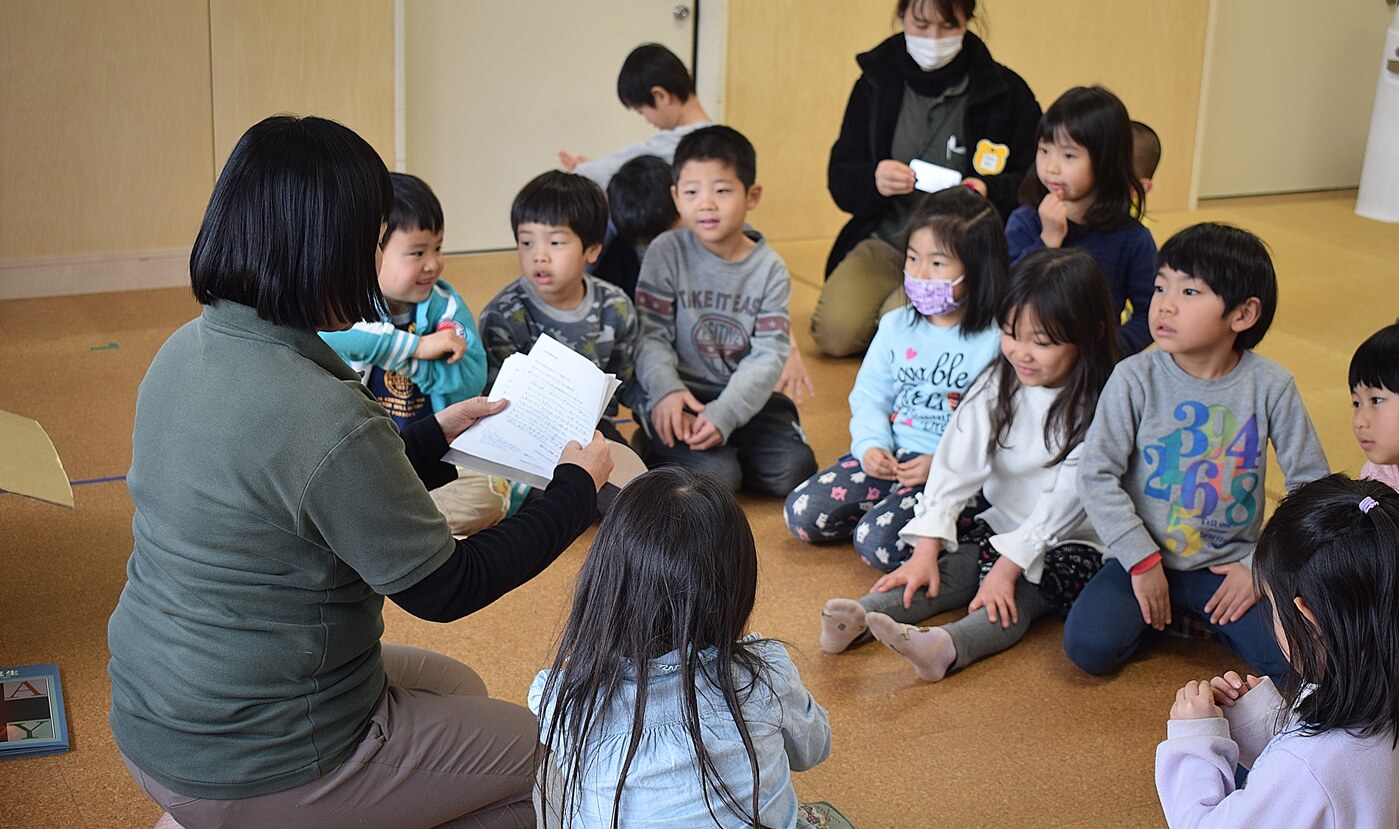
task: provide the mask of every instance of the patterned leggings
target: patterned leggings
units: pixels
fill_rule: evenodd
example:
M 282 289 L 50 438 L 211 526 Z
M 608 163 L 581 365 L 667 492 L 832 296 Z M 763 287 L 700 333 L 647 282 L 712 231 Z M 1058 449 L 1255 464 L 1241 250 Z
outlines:
M 924 487 L 905 487 L 896 482 L 867 476 L 854 456 L 846 453 L 833 465 L 822 470 L 796 487 L 787 497 L 784 509 L 784 518 L 791 533 L 801 540 L 816 543 L 853 540 L 856 551 L 869 565 L 886 572 L 895 569 L 911 555 L 912 547 L 898 537 L 899 531 L 912 519 L 917 496 Z M 908 450 L 899 450 L 896 456 L 900 462 L 919 454 Z

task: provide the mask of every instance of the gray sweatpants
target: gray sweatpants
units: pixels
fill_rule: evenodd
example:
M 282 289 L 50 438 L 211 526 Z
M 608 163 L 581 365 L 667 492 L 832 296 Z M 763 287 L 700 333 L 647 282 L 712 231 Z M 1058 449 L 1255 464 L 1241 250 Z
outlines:
M 346 761 L 318 780 L 281 792 L 236 800 L 198 799 L 175 793 L 148 777 L 123 757 L 128 770 L 149 796 L 183 826 L 192 829 L 255 826 L 295 826 L 299 829 L 335 829 L 351 824 L 358 827 L 390 829 L 534 827 L 535 815 L 531 799 L 538 730 L 536 717 L 525 707 L 486 696 L 486 685 L 473 669 L 447 656 L 409 646 L 383 644 L 382 654 L 390 689 L 373 714 L 367 735 Z
M 924 589 L 918 590 L 907 609 L 903 605 L 903 589 L 868 593 L 857 601 L 869 612 L 880 612 L 901 623 L 918 624 L 935 615 L 967 606 L 976 595 L 980 582 L 979 551 L 976 544 L 964 541 L 955 552 L 945 554 L 939 559 L 940 589 L 937 596 L 929 598 Z M 1017 580 L 1014 596 L 1018 620 L 1003 629 L 1001 622 L 990 623 L 985 607 L 943 627 L 953 641 L 957 655 L 948 673 L 959 670 L 981 659 L 1007 649 L 1022 639 L 1033 621 L 1054 611 L 1054 606 L 1044 598 L 1037 586 L 1028 582 L 1023 577 Z M 860 640 L 870 638 L 867 630 Z

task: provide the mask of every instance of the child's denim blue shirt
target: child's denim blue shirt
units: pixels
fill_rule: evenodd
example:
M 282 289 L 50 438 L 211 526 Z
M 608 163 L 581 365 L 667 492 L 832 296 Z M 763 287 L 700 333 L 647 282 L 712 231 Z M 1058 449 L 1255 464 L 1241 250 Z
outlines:
M 772 827 L 800 827 L 790 771 L 808 769 L 829 756 L 831 736 L 828 716 L 803 685 L 784 645 L 752 634 L 741 640 L 766 663 L 766 675 L 754 683 L 744 674 L 736 677 L 742 707 L 756 754 L 760 777 L 759 803 L 761 822 Z M 701 788 L 697 760 L 684 724 L 679 652 L 675 651 L 651 661 L 644 729 L 629 770 L 619 812 L 619 825 L 682 829 L 713 825 Z M 611 825 L 614 791 L 627 751 L 636 697 L 634 668 L 621 692 L 609 701 L 586 750 L 580 790 L 563 827 L 603 827 Z M 705 746 L 716 768 L 741 805 L 751 808 L 752 788 L 748 756 L 721 692 L 702 676 L 698 678 L 698 707 Z M 552 708 L 541 699 L 550 670 L 539 672 L 529 690 L 528 705 L 541 718 L 541 742 L 546 736 Z M 557 794 L 562 786 L 552 757 L 541 771 L 549 780 L 549 811 L 549 827 L 559 825 Z M 718 793 L 710 792 L 710 802 L 723 828 L 751 826 L 725 808 Z M 562 757 L 572 748 L 565 735 L 556 749 Z M 718 653 L 712 648 L 701 653 L 701 661 L 711 663 Z

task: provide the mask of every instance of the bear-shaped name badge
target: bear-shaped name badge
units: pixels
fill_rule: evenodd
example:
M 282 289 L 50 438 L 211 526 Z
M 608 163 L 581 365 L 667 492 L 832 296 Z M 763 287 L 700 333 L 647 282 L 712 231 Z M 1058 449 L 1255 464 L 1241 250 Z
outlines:
M 998 175 L 1004 170 L 1010 153 L 1008 146 L 1004 144 L 995 143 L 983 138 L 977 142 L 972 166 L 975 172 L 984 176 Z

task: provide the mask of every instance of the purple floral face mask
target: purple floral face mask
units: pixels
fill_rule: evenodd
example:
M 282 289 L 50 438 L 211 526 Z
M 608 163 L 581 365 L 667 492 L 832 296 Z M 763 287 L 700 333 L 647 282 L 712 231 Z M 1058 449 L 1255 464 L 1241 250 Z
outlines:
M 955 311 L 962 303 L 954 298 L 954 287 L 964 281 L 965 274 L 952 281 L 917 279 L 905 272 L 904 277 L 904 289 L 916 310 L 924 316 L 942 316 Z

